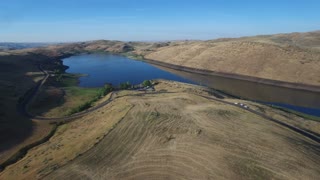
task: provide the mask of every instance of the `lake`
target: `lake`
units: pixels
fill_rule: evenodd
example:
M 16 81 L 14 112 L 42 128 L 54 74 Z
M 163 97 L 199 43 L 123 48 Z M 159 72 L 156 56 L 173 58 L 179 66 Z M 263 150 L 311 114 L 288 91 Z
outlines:
M 63 60 L 64 65 L 69 66 L 67 70 L 68 73 L 76 73 L 87 74 L 87 76 L 81 77 L 80 80 L 79 86 L 84 87 L 102 87 L 106 83 L 110 83 L 116 86 L 124 82 L 129 82 L 132 84 L 141 84 L 144 80 L 159 79 L 164 79 L 171 80 L 188 83 L 195 83 L 195 82 L 158 68 L 151 65 L 147 63 L 139 61 L 135 61 L 124 56 L 115 55 L 107 54 L 84 54 L 70 57 Z
M 84 87 L 100 87 L 107 83 L 111 83 L 116 86 L 121 83 L 129 81 L 132 84 L 137 84 L 141 83 L 145 80 L 156 79 L 164 79 L 177 81 L 186 83 L 206 85 L 211 88 L 219 90 L 242 98 L 264 103 L 271 104 L 291 109 L 315 116 L 320 116 L 320 94 L 316 92 L 312 92 L 269 85 L 247 81 L 215 76 L 206 76 L 198 74 L 186 72 L 149 64 L 145 62 L 133 60 L 123 56 L 107 54 L 84 54 L 82 55 L 73 56 L 63 60 L 64 65 L 69 66 L 68 73 L 77 73 L 86 74 L 88 75 L 80 78 L 79 86 Z

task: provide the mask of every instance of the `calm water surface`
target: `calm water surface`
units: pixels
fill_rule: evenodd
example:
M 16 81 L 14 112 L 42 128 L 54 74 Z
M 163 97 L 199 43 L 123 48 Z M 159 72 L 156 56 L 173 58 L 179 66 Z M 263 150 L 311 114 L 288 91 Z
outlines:
M 111 83 L 116 86 L 121 83 L 129 81 L 132 84 L 137 84 L 141 83 L 145 80 L 156 79 L 164 79 L 171 80 L 188 83 L 195 83 L 192 81 L 187 79 L 166 71 L 153 66 L 144 62 L 139 61 L 135 61 L 126 57 L 117 55 L 103 54 L 88 54 L 82 55 L 74 56 L 67 58 L 63 60 L 64 64 L 65 65 L 69 66 L 68 73 L 77 73 L 86 74 L 88 75 L 80 78 L 80 87 L 100 87 L 107 83 Z
M 167 71 L 181 76 L 196 82 L 214 89 L 220 90 L 229 94 L 246 99 L 247 99 L 262 103 L 279 106 L 312 115 L 320 117 L 320 93 L 316 92 L 282 87 L 248 81 L 216 76 L 208 76 L 182 71 L 175 70 L 167 68 L 160 66 L 155 66 Z
M 211 88 L 217 89 L 242 98 L 275 105 L 291 109 L 315 116 L 320 116 L 320 94 L 318 93 L 274 86 L 240 80 L 214 76 L 207 76 L 175 70 L 158 66 L 151 65 L 147 63 L 133 60 L 123 56 L 106 54 L 87 54 L 85 55 L 79 55 L 64 59 L 64 64 L 70 67 L 66 72 L 73 73 L 79 73 L 89 75 L 80 78 L 80 86 L 85 87 L 100 87 L 107 83 L 111 83 L 115 86 L 128 81 L 133 84 L 138 84 L 149 79 L 165 79 L 188 83 L 205 85 Z

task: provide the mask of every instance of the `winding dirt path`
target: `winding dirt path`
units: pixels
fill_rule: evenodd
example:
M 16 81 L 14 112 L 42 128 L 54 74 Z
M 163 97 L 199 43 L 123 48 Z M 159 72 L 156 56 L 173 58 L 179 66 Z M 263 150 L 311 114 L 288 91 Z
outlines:
M 56 121 L 70 121 L 84 116 L 96 110 L 101 108 L 111 102 L 114 98 L 114 93 L 116 92 L 111 92 L 109 99 L 102 103 L 96 106 L 89 109 L 72 115 L 67 117 L 48 118 L 48 117 L 35 116 L 31 114 L 27 111 L 27 107 L 28 105 L 37 94 L 41 88 L 45 83 L 50 76 L 50 75 L 47 71 L 43 69 L 41 65 L 38 66 L 39 70 L 43 72 L 45 76 L 42 80 L 38 82 L 34 88 L 32 88 L 30 92 L 25 96 L 23 101 L 19 103 L 17 107 L 17 111 L 24 116 L 31 118 L 35 120 L 39 120 Z

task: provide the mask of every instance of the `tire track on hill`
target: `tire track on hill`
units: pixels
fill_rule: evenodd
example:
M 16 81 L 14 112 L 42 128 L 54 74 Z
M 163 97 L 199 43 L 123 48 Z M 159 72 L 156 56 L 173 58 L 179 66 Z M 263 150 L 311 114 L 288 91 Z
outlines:
M 259 170 L 252 173 L 259 173 L 263 172 L 266 177 L 284 177 L 288 175 L 289 170 L 285 170 L 286 165 L 280 164 L 283 162 L 295 164 L 301 159 L 310 160 L 309 154 L 305 154 L 303 147 L 297 147 L 285 138 L 292 137 L 305 141 L 303 136 L 273 124 L 273 122 L 265 121 L 259 115 L 251 115 L 249 119 L 246 113 L 234 106 L 229 109 L 233 114 L 226 116 L 219 116 L 218 111 L 230 105 L 219 102 L 208 105 L 211 100 L 207 97 L 203 98 L 195 94 L 177 95 L 168 93 L 169 97 L 154 97 L 149 94 L 132 96 L 129 101 L 136 105 L 124 118 L 109 135 L 104 138 L 99 144 L 72 162 L 60 168 L 48 175 L 46 179 L 70 179 L 74 178 L 93 179 L 150 179 L 161 176 L 165 179 L 207 179 L 211 177 L 231 179 L 236 179 L 238 171 L 244 171 L 238 167 L 246 168 L 247 164 L 240 163 L 251 163 L 248 171 L 253 170 L 252 165 Z M 190 114 L 184 113 L 186 106 L 200 106 L 214 111 L 214 115 L 202 113 L 202 109 L 190 109 Z M 148 117 L 156 111 L 160 114 L 156 119 Z M 280 153 L 272 151 L 281 144 Z M 284 157 L 283 147 L 290 155 Z M 299 157 L 291 156 L 295 153 L 299 153 Z M 275 164 L 280 166 L 282 170 L 278 170 Z M 171 110 L 180 107 L 176 112 Z M 239 117 L 237 113 L 245 114 Z M 263 157 L 259 152 L 263 150 Z M 200 116 L 191 116 L 198 113 Z M 268 162 L 265 166 L 262 162 Z M 222 173 L 227 170 L 228 174 Z M 274 131 L 280 133 L 275 135 Z M 208 123 L 213 125 L 208 127 Z M 232 175 L 232 171 L 237 172 Z M 252 176 L 251 171 L 248 175 Z
M 225 104 L 237 107 L 252 113 L 257 115 L 265 119 L 273 122 L 284 127 L 293 131 L 301 135 L 318 143 L 320 143 L 320 137 L 312 133 L 310 133 L 306 131 L 291 125 L 279 120 L 275 119 L 255 110 L 246 108 L 227 101 L 224 101 L 216 98 L 205 96 L 199 95 L 202 97 L 216 101 L 221 102 Z

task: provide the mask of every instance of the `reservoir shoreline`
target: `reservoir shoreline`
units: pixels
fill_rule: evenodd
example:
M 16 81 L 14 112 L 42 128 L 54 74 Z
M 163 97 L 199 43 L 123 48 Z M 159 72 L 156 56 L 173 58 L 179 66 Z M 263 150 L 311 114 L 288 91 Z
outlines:
M 152 64 L 157 65 L 176 70 L 199 74 L 202 75 L 213 76 L 217 76 L 227 78 L 240 80 L 244 81 L 248 81 L 256 83 L 287 88 L 313 92 L 320 93 L 320 86 L 305 84 L 288 82 L 276 80 L 260 78 L 251 76 L 221 72 L 211 71 L 212 70 L 199 69 L 183 66 L 167 63 L 154 60 L 150 59 L 144 59 L 140 61 L 143 61 Z
M 103 55 L 103 54 L 113 56 L 121 56 L 132 61 L 143 62 L 162 70 L 179 76 L 193 82 L 222 92 L 234 96 L 239 99 L 245 99 L 257 102 L 262 102 L 274 104 L 282 104 L 283 106 L 290 105 L 297 107 L 297 111 L 304 112 L 308 112 L 309 110 L 304 108 L 309 108 L 312 112 L 316 112 L 317 116 L 319 116 L 320 108 L 320 87 L 311 85 L 273 80 L 241 75 L 229 73 L 218 72 L 176 65 L 162 62 L 150 59 L 140 58 L 134 58 L 133 54 L 111 53 L 97 53 Z M 137 83 L 135 79 L 130 78 L 116 71 L 109 66 L 107 69 L 103 69 L 103 76 L 110 77 L 118 76 L 124 82 L 129 81 L 132 83 Z M 143 73 L 141 74 L 147 73 L 143 79 L 157 79 L 154 75 L 155 71 L 149 71 L 145 72 L 144 67 L 140 70 L 131 71 L 131 64 L 128 68 L 126 62 L 124 68 L 128 69 L 127 73 L 132 74 Z M 119 68 L 123 62 L 119 61 L 120 62 L 114 61 L 115 68 Z M 94 54 L 96 53 L 82 53 L 73 55 L 76 56 L 83 54 L 84 56 Z M 88 87 L 94 87 L 86 82 L 87 85 L 83 84 L 79 86 Z M 82 72 L 74 71 L 70 73 L 84 73 L 88 74 L 88 72 Z M 133 63 L 132 68 L 137 68 Z M 111 78 L 111 82 L 116 80 Z M 86 69 L 89 66 L 85 65 Z M 102 77 L 102 79 L 108 81 Z M 98 67 L 101 68 L 100 64 Z
M 188 72 L 190 73 L 194 73 L 202 75 L 217 76 L 227 78 L 240 80 L 253 82 L 256 83 L 269 85 L 274 86 L 307 91 L 313 92 L 320 93 L 320 86 L 313 85 L 300 83 L 296 83 L 284 81 L 275 80 L 244 75 L 222 72 L 200 69 L 184 66 L 172 64 L 150 59 L 142 58 L 144 59 L 135 59 L 130 56 L 120 53 L 101 53 L 104 54 L 108 54 L 115 55 L 124 56 L 133 60 L 146 62 L 147 63 L 162 66 L 171 69 Z M 59 58 L 58 59 L 64 60 L 63 59 L 78 55 L 85 54 L 94 54 L 96 53 L 84 52 L 83 53 L 69 54 L 57 57 Z

